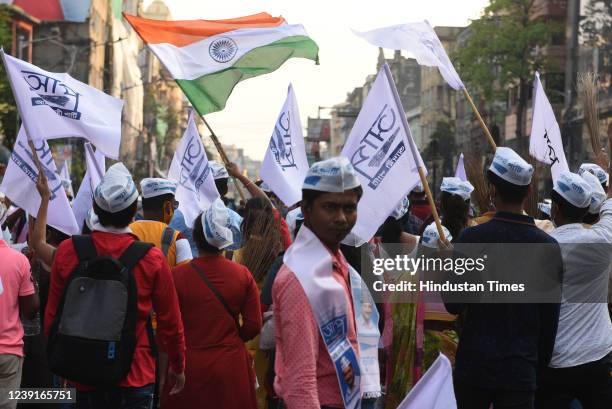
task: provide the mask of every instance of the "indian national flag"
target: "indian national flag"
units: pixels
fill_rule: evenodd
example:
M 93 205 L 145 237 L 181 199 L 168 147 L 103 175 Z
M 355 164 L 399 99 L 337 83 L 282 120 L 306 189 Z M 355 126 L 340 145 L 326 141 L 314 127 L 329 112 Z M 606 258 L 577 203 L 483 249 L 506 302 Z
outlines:
M 160 60 L 178 83 L 196 110 L 201 115 L 222 110 L 235 85 L 240 81 L 277 70 L 287 59 L 294 57 L 308 58 L 318 62 L 318 47 L 314 41 L 310 39 L 302 25 L 290 25 L 281 17 L 273 17 L 266 13 L 261 13 L 256 15 L 224 20 L 207 20 L 165 21 L 146 19 L 125 14 L 123 15 L 151 50 Z

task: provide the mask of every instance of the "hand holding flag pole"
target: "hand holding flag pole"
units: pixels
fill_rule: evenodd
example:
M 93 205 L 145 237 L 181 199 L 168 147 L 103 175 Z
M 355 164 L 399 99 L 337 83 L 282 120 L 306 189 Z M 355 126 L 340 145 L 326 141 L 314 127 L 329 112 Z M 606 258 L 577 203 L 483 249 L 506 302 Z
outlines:
M 229 159 L 218 139 L 216 135 L 204 117 L 205 116 L 201 116 L 202 120 L 208 129 L 211 135 L 211 138 L 220 156 L 226 167 L 230 165 Z M 242 200 L 246 202 L 245 196 L 242 190 L 234 177 L 232 177 L 235 186 Z
M 417 154 L 417 148 L 415 145 L 412 136 L 408 140 L 411 152 L 417 167 L 420 179 L 425 191 L 432 213 L 440 239 L 444 243 L 446 239 L 435 204 L 432 193 L 429 187 L 422 162 Z M 394 98 L 398 107 L 402 107 L 401 101 L 394 82 L 389 68 L 387 64 L 384 64 L 384 70 L 391 89 L 392 89 Z M 410 129 L 405 114 L 401 112 L 400 116 L 402 124 L 407 135 L 411 134 Z

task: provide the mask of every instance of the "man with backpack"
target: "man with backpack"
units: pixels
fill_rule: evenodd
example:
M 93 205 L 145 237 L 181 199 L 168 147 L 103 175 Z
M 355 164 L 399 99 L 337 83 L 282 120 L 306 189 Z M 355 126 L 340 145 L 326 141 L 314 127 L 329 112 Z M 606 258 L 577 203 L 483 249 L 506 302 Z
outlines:
M 146 178 L 141 181 L 142 205 L 144 220 L 135 221 L 129 226 L 133 233 L 142 241 L 154 244 L 166 257 L 171 268 L 189 261 L 193 258 L 189 242 L 182 234 L 168 225 L 179 203 L 175 199 L 176 183 L 167 179 L 157 178 Z
M 149 318 L 152 309 L 157 313 L 157 341 L 169 358 L 168 383 L 172 394 L 180 392 L 184 386 L 185 346 L 182 322 L 175 288 L 168 264 L 161 251 L 150 244 L 139 242 L 128 227 L 136 211 L 138 192 L 129 172 L 122 163 L 111 166 L 94 192 L 94 210 L 99 220 L 94 226 L 91 236 L 76 236 L 61 243 L 57 250 L 52 267 L 50 288 L 45 317 L 45 333 L 48 337 L 48 358 L 52 372 L 77 384 L 77 408 L 150 408 L 153 399 L 155 376 L 154 344 Z

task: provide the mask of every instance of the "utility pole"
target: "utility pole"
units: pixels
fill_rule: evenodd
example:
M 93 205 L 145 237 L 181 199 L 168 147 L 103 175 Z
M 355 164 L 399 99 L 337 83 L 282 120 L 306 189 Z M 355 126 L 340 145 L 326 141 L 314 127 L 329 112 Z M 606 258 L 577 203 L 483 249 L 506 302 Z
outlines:
M 567 5 L 566 42 L 566 63 L 564 91 L 564 104 L 562 122 L 563 135 L 567 141 L 569 156 L 569 164 L 570 168 L 574 168 L 577 162 L 581 160 L 582 148 L 582 130 L 579 123 L 573 123 L 572 114 L 576 99 L 576 82 L 578 66 L 579 42 L 578 43 L 580 16 L 580 0 L 568 0 Z

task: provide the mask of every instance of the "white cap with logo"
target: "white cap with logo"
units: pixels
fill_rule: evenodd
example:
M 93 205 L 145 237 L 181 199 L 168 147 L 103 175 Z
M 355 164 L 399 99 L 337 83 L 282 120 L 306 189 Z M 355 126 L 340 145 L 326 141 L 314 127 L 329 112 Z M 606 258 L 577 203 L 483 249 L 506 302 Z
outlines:
M 96 188 L 94 194 L 94 198 L 95 202 L 101 209 L 111 213 L 116 213 L 127 208 L 135 202 L 138 198 L 138 191 L 130 173 L 123 163 L 116 163 L 109 168 L 100 183 Z
M 207 242 L 218 249 L 224 249 L 234 244 L 234 233 L 232 230 L 232 218 L 229 211 L 220 198 L 217 198 L 202 214 L 201 219 L 204 235 Z
M 173 181 L 167 179 L 159 178 L 144 178 L 140 184 L 142 193 L 142 197 L 145 199 L 163 195 L 170 194 L 174 195 L 176 193 L 177 183 Z
M 505 147 L 498 147 L 490 167 L 489 170 L 504 180 L 514 185 L 522 186 L 526 186 L 530 184 L 532 175 L 534 170 L 532 166 L 519 156 L 516 152 L 509 148 Z
M 551 203 L 543 202 L 539 202 L 538 205 L 538 209 L 542 212 L 551 217 Z
M 585 208 L 590 206 L 592 193 L 592 189 L 587 181 L 577 174 L 567 171 L 562 171 L 557 177 L 557 178 L 553 183 L 553 190 L 574 206 L 580 208 Z
M 209 161 L 209 163 L 213 177 L 215 180 L 220 179 L 229 178 L 229 172 L 228 174 L 226 167 L 221 164 L 215 161 Z
M 470 199 L 470 196 L 474 188 L 471 183 L 467 181 L 463 181 L 456 177 L 444 177 L 441 185 L 440 190 L 448 193 L 458 195 L 465 201 Z
M 440 238 L 435 222 L 433 222 L 427 226 L 424 231 L 421 240 L 421 242 L 424 246 L 437 249 L 438 247 L 438 242 Z M 444 226 L 441 226 L 446 239 L 450 242 L 453 238 L 448 229 Z
M 599 179 L 593 174 L 585 170 L 580 176 L 588 183 L 592 190 L 591 201 L 589 207 L 589 213 L 594 214 L 599 214 L 603 202 L 607 199 L 607 195 L 604 190 L 601 184 Z
M 342 192 L 361 186 L 360 182 L 354 169 L 347 158 L 343 157 L 334 157 L 326 160 L 314 163 L 308 171 L 304 180 L 302 188 L 312 190 L 327 192 Z
M 410 203 L 408 198 L 404 197 L 390 215 L 390 217 L 392 217 L 397 220 L 401 219 L 408 211 Z
M 596 164 L 592 163 L 583 163 L 579 169 L 578 174 L 582 175 L 585 172 L 589 172 L 597 177 L 601 185 L 607 185 L 609 178 L 608 174 L 603 168 Z

